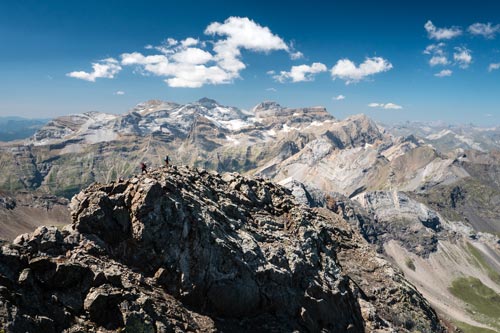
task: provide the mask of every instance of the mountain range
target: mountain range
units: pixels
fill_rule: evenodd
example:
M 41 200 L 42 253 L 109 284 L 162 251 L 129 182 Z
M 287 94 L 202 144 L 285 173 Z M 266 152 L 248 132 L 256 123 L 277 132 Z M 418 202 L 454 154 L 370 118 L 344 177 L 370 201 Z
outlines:
M 28 119 L 20 117 L 0 117 L 0 141 L 8 141 L 24 139 L 33 135 L 36 131 L 47 123 L 51 119 Z
M 402 271 L 445 320 L 449 320 L 466 332 L 481 328 L 490 331 L 500 330 L 500 319 L 497 311 L 500 294 L 500 161 L 498 128 L 483 130 L 471 127 L 461 128 L 419 124 L 380 126 L 364 115 L 355 115 L 342 120 L 336 119 L 324 107 L 294 108 L 284 107 L 274 102 L 264 102 L 247 111 L 221 105 L 213 100 L 205 98 L 185 105 L 154 100 L 142 103 L 121 116 L 96 112 L 60 117 L 50 121 L 27 140 L 0 145 L 0 187 L 8 198 L 21 191 L 44 193 L 69 198 L 91 184 L 116 182 L 139 173 L 139 164 L 144 161 L 150 168 L 161 166 L 165 156 L 169 156 L 172 163 L 221 172 L 236 172 L 273 181 L 290 190 L 299 202 L 306 206 L 325 208 L 338 214 L 369 244 Z M 15 208 L 1 208 L 15 213 Z

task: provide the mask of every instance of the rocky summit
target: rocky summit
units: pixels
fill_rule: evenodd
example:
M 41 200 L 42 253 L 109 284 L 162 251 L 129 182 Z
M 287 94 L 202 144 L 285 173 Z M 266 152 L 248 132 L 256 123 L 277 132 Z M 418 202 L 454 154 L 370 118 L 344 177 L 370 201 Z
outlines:
M 73 198 L 71 204 L 72 224 L 60 230 L 54 227 L 39 227 L 35 232 L 18 236 L 13 243 L 4 245 L 0 253 L 0 323 L 6 332 L 293 332 L 444 332 L 434 311 L 417 290 L 392 266 L 375 252 L 344 218 L 340 208 L 332 202 L 327 208 L 309 208 L 295 200 L 290 190 L 260 178 L 246 178 L 234 173 L 221 174 L 179 166 L 162 168 L 118 182 L 91 185 Z

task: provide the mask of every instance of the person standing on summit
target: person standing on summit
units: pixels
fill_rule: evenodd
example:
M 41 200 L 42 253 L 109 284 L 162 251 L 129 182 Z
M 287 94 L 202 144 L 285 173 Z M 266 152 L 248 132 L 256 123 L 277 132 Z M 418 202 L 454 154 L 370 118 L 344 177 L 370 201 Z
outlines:
M 147 173 L 147 165 L 143 162 L 140 163 L 141 172 L 143 173 Z
M 169 157 L 167 154 L 164 159 L 165 165 L 166 166 L 168 167 L 169 165 Z

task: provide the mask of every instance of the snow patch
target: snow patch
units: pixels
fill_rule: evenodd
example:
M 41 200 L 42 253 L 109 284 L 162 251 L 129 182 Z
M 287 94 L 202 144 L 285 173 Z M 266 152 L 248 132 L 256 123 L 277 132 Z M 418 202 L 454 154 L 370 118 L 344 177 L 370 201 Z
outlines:
M 225 121 L 220 121 L 221 124 L 226 128 L 232 131 L 235 131 L 245 127 L 247 127 L 251 125 L 247 122 L 241 119 L 231 119 L 233 120 Z
M 282 132 L 283 132 L 287 133 L 295 130 L 299 130 L 299 128 L 295 127 L 291 127 L 286 124 L 283 124 Z
M 435 134 L 428 135 L 426 138 L 429 140 L 437 140 L 449 134 L 454 134 L 452 135 L 456 134 L 451 131 L 446 129 L 447 130 L 443 130 Z
M 240 143 L 240 141 L 235 138 L 231 136 L 226 136 L 226 140 L 228 140 L 228 141 L 233 143 L 235 145 L 239 145 Z

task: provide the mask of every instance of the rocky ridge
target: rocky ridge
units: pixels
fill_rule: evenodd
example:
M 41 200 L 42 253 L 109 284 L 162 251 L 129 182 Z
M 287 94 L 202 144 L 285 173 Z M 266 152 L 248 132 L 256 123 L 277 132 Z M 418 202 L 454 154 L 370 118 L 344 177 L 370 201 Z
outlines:
M 0 253 L 0 321 L 7 332 L 41 331 L 48 332 L 101 332 L 121 330 L 125 332 L 252 331 L 408 332 L 437 332 L 444 331 L 435 313 L 427 302 L 401 274 L 372 250 L 338 213 L 326 208 L 309 208 L 298 203 L 287 189 L 260 178 L 246 178 L 236 174 L 220 174 L 184 167 L 173 167 L 154 170 L 121 182 L 91 185 L 71 200 L 73 224 L 63 229 L 41 227 L 33 233 L 19 236 L 12 244 L 3 246 Z

